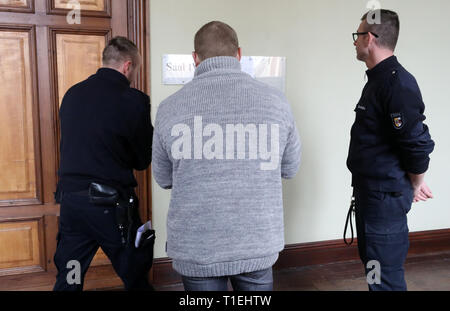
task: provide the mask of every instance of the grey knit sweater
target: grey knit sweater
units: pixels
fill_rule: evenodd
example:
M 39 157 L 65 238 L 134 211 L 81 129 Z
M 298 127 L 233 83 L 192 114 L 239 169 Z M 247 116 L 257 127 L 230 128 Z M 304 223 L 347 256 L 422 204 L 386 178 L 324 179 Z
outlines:
M 284 228 L 281 178 L 292 178 L 298 171 L 301 153 L 300 142 L 294 119 L 288 102 L 281 92 L 254 79 L 242 71 L 238 59 L 231 57 L 213 57 L 202 62 L 196 70 L 194 79 L 177 92 L 163 101 L 157 111 L 153 141 L 152 169 L 155 180 L 163 188 L 172 190 L 167 222 L 167 255 L 173 259 L 173 268 L 184 276 L 205 277 L 232 275 L 270 268 L 276 261 L 279 253 L 284 247 Z

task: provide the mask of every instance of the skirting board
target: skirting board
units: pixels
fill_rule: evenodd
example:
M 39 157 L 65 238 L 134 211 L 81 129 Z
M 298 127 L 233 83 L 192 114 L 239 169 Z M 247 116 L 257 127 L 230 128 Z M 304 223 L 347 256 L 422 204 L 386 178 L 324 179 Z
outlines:
M 357 245 L 357 238 L 351 246 L 345 245 L 342 239 L 336 240 L 286 245 L 285 249 L 281 252 L 278 260 L 273 269 L 281 269 L 339 262 L 359 260 Z M 409 257 L 431 253 L 441 252 L 450 250 L 450 229 L 416 232 L 409 234 L 410 246 L 408 254 Z M 181 278 L 179 274 L 173 270 L 171 258 L 159 258 L 154 260 L 152 271 L 152 281 L 154 285 L 160 286 L 181 283 Z

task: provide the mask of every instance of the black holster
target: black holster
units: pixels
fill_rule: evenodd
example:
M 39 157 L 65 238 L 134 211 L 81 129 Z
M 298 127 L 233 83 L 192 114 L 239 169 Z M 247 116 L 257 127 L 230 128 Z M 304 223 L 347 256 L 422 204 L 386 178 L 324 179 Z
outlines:
M 138 200 L 132 188 L 127 189 L 119 187 L 113 187 L 106 185 L 95 183 L 91 183 L 88 193 L 89 193 L 89 201 L 96 205 L 106 205 L 115 206 L 116 210 L 116 220 L 121 237 L 122 245 L 133 245 L 137 229 L 142 224 L 139 216 L 138 205 L 139 207 Z
M 115 205 L 119 199 L 119 191 L 116 189 L 110 186 L 97 183 L 91 183 L 88 190 L 89 202 L 98 205 Z

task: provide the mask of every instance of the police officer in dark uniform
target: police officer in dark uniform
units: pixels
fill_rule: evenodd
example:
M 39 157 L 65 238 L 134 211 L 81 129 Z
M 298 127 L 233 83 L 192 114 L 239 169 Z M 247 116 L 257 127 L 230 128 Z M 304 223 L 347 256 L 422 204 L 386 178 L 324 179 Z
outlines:
M 356 119 L 351 131 L 351 139 L 347 165 L 352 174 L 352 185 L 354 189 L 354 196 L 359 255 L 365 267 L 370 290 L 407 290 L 403 267 L 409 247 L 407 217 L 413 201 L 426 200 L 433 197 L 424 180 L 424 173 L 429 169 L 429 154 L 434 150 L 434 143 L 425 124 L 424 105 L 418 85 L 414 77 L 402 67 L 393 53 L 399 36 L 399 19 L 397 13 L 386 10 L 375 10 L 364 15 L 357 33 L 353 34 L 358 60 L 365 62 L 368 68 L 367 73 L 368 81 L 363 90 L 361 98 L 355 109 Z
M 56 196 L 57 202 L 61 203 L 60 220 L 57 249 L 54 259 L 58 272 L 54 290 L 83 290 L 84 275 L 99 247 L 106 253 L 117 273 L 122 279 L 127 290 L 150 289 L 147 279 L 150 258 L 146 258 L 130 245 L 124 245 L 122 235 L 118 227 L 115 205 L 100 205 L 91 203 L 89 189 L 91 184 L 95 183 L 125 192 L 135 198 L 134 189 L 137 185 L 132 169 L 145 170 L 151 162 L 151 150 L 153 130 L 150 119 L 150 100 L 148 96 L 130 86 L 142 63 L 138 50 L 132 42 L 123 37 L 116 37 L 111 40 L 103 52 L 103 67 L 86 80 L 70 88 L 64 96 L 60 110 L 61 137 L 59 179 Z M 80 282 L 74 276 L 76 268 L 80 268 Z

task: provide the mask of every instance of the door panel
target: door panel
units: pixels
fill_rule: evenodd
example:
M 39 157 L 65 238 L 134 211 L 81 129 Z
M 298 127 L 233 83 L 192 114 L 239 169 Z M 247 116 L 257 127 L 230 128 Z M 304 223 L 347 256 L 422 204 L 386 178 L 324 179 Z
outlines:
M 81 17 L 85 16 L 102 17 L 111 17 L 112 12 L 111 8 L 113 4 L 112 4 L 111 0 L 77 0 L 80 5 L 81 13 Z M 70 0 L 47 0 L 48 14 L 65 15 L 69 12 L 76 8 Z M 128 2 L 127 0 L 114 0 L 114 5 L 116 7 Z
M 0 6 L 9 7 L 27 7 L 28 5 L 27 0 L 0 0 Z
M 0 75 L 0 127 L 0 170 L 1 174 L 0 183 L 0 201 L 9 201 L 31 199 L 37 199 L 35 152 L 34 139 L 33 104 L 32 83 L 32 72 L 30 56 L 30 33 L 22 31 L 5 31 L 0 29 L 0 66 L 1 70 Z
M 100 11 L 104 11 L 105 9 L 105 1 L 103 0 L 79 0 L 80 6 L 81 6 L 81 10 Z M 64 9 L 71 9 L 72 5 L 70 4 L 71 0 L 54 0 L 54 6 L 55 8 Z
M 0 269 L 33 265 L 39 265 L 39 254 L 38 231 L 37 222 L 24 222 L 6 223 L 0 224 L 0 244 L 10 249 L 10 252 L 2 252 L 0 255 Z
M 56 33 L 57 74 L 58 78 L 58 93 L 59 105 L 61 104 L 63 96 L 70 87 L 84 80 L 91 75 L 95 73 L 102 64 L 102 52 L 105 47 L 106 36 L 84 35 L 62 34 Z
M 9 251 L 0 252 L 0 275 L 5 274 L 17 274 L 25 272 L 31 272 L 44 271 L 45 265 L 43 261 L 43 248 L 40 242 L 42 235 L 42 219 L 38 219 L 34 220 L 9 222 L 0 222 L 0 245 Z
M 15 12 L 31 13 L 34 12 L 34 0 L 0 0 L 0 11 Z
M 56 43 L 56 58 L 57 65 L 56 68 L 57 72 L 58 108 L 60 107 L 63 97 L 69 88 L 85 79 L 95 73 L 102 64 L 102 53 L 107 41 L 109 37 L 109 32 L 102 35 L 62 33 L 58 33 L 58 30 L 53 30 L 53 36 Z M 111 262 L 100 248 L 92 262 L 92 266 L 103 265 Z M 60 135 L 59 129 L 57 134 L 59 139 Z M 56 152 L 59 156 L 59 151 Z

